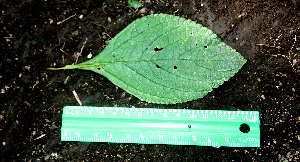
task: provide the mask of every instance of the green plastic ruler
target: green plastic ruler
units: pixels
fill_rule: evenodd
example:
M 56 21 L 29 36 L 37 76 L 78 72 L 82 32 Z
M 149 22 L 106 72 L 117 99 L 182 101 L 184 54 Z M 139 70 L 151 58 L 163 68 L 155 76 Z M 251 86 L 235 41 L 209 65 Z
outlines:
M 219 147 L 221 146 L 234 147 L 260 147 L 260 123 L 258 111 L 237 111 L 215 110 L 201 110 L 179 109 L 138 108 L 116 107 L 101 107 L 79 106 L 65 106 L 63 109 L 61 135 L 61 141 L 68 141 L 97 142 L 128 143 L 151 144 L 191 145 Z

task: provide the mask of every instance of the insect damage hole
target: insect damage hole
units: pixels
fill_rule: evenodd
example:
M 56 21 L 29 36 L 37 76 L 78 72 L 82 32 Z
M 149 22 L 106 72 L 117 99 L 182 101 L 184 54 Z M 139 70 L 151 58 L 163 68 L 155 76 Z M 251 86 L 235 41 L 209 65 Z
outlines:
M 204 45 L 204 48 L 208 48 L 208 46 L 206 45 Z
M 162 48 L 155 47 L 154 50 L 155 52 L 159 52 L 160 51 L 164 49 Z
M 172 68 L 177 69 L 177 66 L 176 65 Z
M 98 71 L 103 70 L 104 70 L 104 67 L 100 66 L 98 66 L 97 69 Z
M 158 69 L 162 68 L 160 66 L 156 64 L 156 68 Z

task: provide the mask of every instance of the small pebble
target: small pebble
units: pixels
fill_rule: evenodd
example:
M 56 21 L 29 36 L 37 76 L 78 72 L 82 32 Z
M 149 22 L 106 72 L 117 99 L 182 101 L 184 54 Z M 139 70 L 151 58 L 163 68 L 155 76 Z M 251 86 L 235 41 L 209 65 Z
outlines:
M 90 58 L 88 59 L 92 58 L 92 53 L 89 53 L 87 56 L 87 58 Z
M 142 8 L 139 12 L 141 13 L 139 14 L 145 14 L 146 12 L 146 8 Z

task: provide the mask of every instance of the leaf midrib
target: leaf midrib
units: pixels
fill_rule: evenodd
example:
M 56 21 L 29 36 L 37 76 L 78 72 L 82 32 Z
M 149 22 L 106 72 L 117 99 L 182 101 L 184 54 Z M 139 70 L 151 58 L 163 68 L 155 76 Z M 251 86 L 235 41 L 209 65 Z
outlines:
M 120 63 L 127 64 L 125 63 L 137 62 L 141 62 L 141 63 L 145 62 L 149 62 L 166 61 L 221 61 L 238 62 L 242 62 L 242 59 L 238 60 L 231 60 L 215 59 L 205 59 L 207 58 L 203 59 L 179 59 L 175 58 L 177 59 L 160 59 L 148 60 L 150 59 L 144 60 L 135 60 L 121 61 L 105 62 L 99 62 L 99 61 L 95 63 L 91 63 L 87 61 L 88 62 L 84 62 L 78 65 L 87 66 L 85 67 L 92 66 L 101 66 L 113 64 Z

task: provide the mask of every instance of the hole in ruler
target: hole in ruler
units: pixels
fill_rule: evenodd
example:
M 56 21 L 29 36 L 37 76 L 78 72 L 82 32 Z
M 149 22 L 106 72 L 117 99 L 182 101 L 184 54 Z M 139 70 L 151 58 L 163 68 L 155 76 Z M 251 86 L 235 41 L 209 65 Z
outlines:
M 188 128 L 191 128 L 191 125 L 188 125 Z
M 240 128 L 240 131 L 244 133 L 248 133 L 250 130 L 250 128 L 248 124 L 244 123 L 245 124 L 241 124 L 239 130 Z

